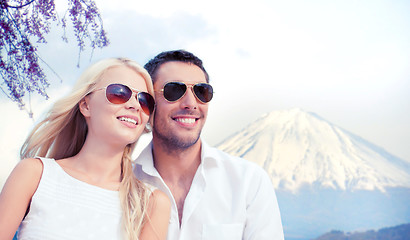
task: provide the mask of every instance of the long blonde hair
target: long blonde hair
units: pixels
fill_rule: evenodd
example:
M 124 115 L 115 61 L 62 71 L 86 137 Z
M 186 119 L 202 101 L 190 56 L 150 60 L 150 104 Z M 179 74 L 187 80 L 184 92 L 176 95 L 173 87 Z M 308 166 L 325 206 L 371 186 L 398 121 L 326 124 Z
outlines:
M 46 115 L 44 120 L 38 123 L 29 134 L 20 151 L 21 158 L 28 158 L 37 156 L 58 159 L 66 158 L 74 156 L 80 151 L 84 144 L 87 135 L 88 129 L 85 119 L 79 109 L 79 102 L 89 93 L 96 89 L 96 85 L 107 70 L 113 67 L 120 66 L 126 66 L 136 71 L 144 78 L 149 93 L 154 97 L 153 85 L 150 76 L 145 69 L 132 60 L 124 58 L 108 58 L 100 61 L 92 65 L 81 75 L 70 94 L 56 102 Z M 148 201 L 150 193 L 145 185 L 134 177 L 132 169 L 132 162 L 131 155 L 136 143 L 126 145 L 121 162 L 121 181 L 119 189 L 121 204 L 123 212 L 123 222 L 125 234 L 129 240 L 137 240 L 144 224 L 147 219 L 147 213 Z

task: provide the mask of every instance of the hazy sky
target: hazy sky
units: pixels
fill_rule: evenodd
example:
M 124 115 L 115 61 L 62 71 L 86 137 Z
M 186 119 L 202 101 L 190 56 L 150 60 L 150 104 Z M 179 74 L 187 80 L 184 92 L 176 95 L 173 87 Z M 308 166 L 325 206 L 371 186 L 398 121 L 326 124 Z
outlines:
M 207 123 L 202 136 L 210 145 L 215 145 L 267 112 L 297 107 L 316 113 L 331 122 L 383 148 L 394 155 L 410 161 L 410 32 L 410 2 L 405 0 L 399 1 L 384 0 L 296 1 L 212 1 L 122 1 L 98 0 L 97 4 L 101 11 L 104 24 L 111 42 L 109 47 L 94 52 L 91 62 L 107 57 L 127 56 L 143 64 L 161 51 L 182 48 L 194 53 L 202 59 L 209 74 L 216 93 L 210 105 Z M 51 84 L 48 92 L 52 99 L 48 101 L 35 96 L 32 101 L 36 121 L 43 111 L 60 95 L 66 93 L 83 69 L 90 64 L 90 52 L 82 53 L 80 68 L 76 68 L 78 55 L 75 40 L 71 35 L 68 44 L 61 42 L 61 30 L 54 28 L 48 37 L 48 45 L 39 47 L 40 54 L 62 78 L 63 83 L 54 75 L 48 74 Z M 9 100 L 0 94 L 0 146 L 3 157 L 0 170 L 0 185 L 17 160 L 19 148 L 33 122 Z M 66 1 L 58 0 L 58 9 L 64 9 Z

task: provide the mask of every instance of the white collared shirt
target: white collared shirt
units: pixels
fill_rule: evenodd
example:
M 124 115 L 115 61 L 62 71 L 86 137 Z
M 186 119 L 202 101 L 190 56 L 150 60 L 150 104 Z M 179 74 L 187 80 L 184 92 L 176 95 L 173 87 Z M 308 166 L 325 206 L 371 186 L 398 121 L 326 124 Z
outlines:
M 201 163 L 198 168 L 187 196 L 184 203 L 183 215 L 180 227 L 177 206 L 171 192 L 153 165 L 152 148 L 152 142 L 145 148 L 137 159 L 134 168 L 134 172 L 139 179 L 156 187 L 168 195 L 171 201 L 171 214 L 167 240 L 194 240 L 198 239 L 223 240 L 249 239 L 262 240 L 283 240 L 284 238 L 279 209 L 272 182 L 267 174 L 261 167 L 247 160 L 229 155 L 215 148 L 209 146 L 202 141 Z

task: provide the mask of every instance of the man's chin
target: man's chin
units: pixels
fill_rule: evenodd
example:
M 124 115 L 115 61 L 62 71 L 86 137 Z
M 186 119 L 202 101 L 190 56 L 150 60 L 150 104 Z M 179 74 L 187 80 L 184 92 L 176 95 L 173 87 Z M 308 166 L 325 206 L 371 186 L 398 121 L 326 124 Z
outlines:
M 186 149 L 191 147 L 197 143 L 199 139 L 199 134 L 197 137 L 183 138 L 174 138 L 172 142 L 173 142 L 172 145 L 176 148 L 182 149 Z
M 195 136 L 183 137 L 175 135 L 170 134 L 166 136 L 162 135 L 163 134 L 154 133 L 153 137 L 158 139 L 165 144 L 164 145 L 170 150 L 183 150 L 189 148 L 193 146 L 198 142 L 200 138 L 200 134 L 199 134 Z

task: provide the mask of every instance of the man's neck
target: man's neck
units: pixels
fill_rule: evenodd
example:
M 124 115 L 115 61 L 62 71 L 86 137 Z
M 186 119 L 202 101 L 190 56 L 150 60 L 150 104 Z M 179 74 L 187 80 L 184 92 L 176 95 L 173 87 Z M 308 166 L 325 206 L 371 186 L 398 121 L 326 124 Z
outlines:
M 164 144 L 154 139 L 153 142 L 153 149 L 154 165 L 164 180 L 173 181 L 180 181 L 181 176 L 186 176 L 183 178 L 190 176 L 194 177 L 196 171 L 201 161 L 201 141 L 199 140 L 193 145 L 187 148 L 181 149 L 170 149 Z

